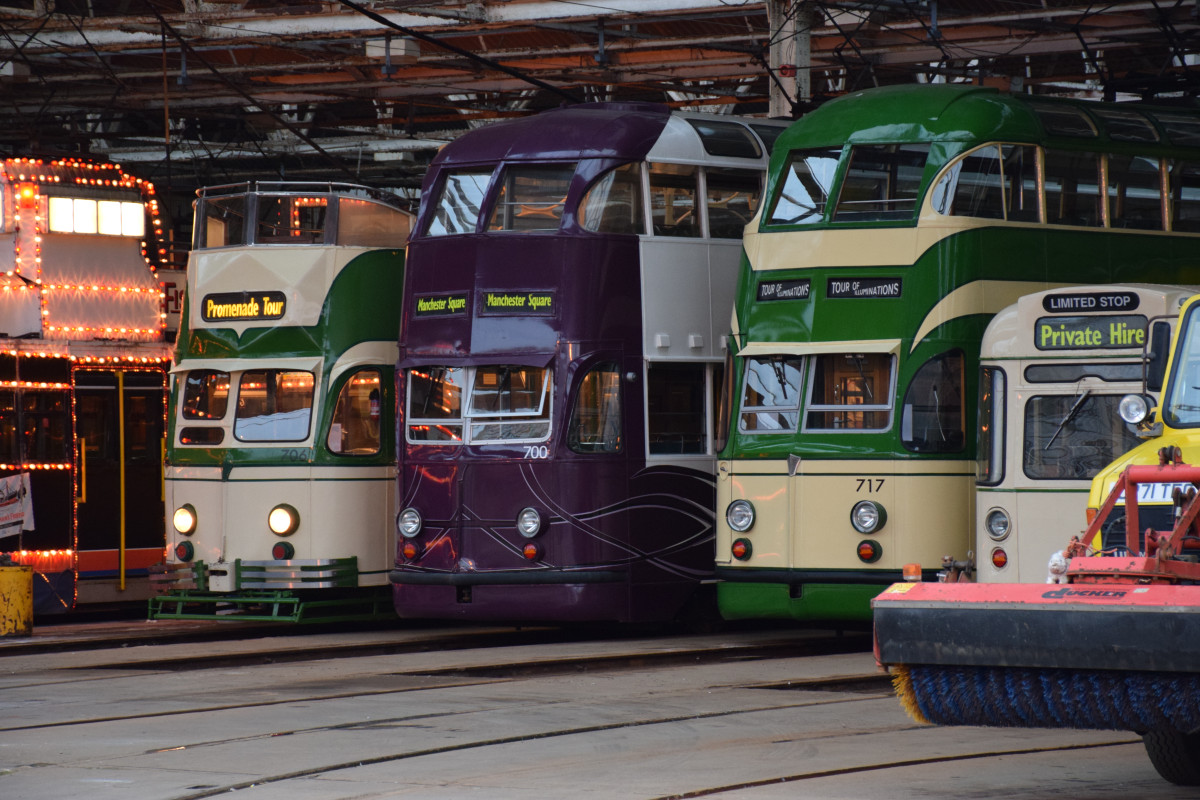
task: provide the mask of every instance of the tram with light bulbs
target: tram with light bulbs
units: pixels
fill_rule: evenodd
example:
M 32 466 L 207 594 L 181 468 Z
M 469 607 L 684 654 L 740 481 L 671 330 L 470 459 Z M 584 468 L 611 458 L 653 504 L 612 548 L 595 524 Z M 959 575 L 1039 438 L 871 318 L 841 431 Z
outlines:
M 154 187 L 114 164 L 75 159 L 8 158 L 0 162 L 0 563 L 31 567 L 34 615 L 69 612 L 83 606 L 144 601 L 150 596 L 149 568 L 163 561 L 162 453 L 169 354 L 160 284 L 155 269 L 166 264 L 162 221 Z
M 721 385 L 722 349 L 734 298 L 743 227 L 756 212 L 771 143 L 786 123 L 711 114 L 681 113 L 657 104 L 598 103 L 565 107 L 471 131 L 443 148 L 427 173 L 418 223 L 409 247 L 398 394 L 403 412 L 398 435 L 399 547 L 393 572 L 396 612 L 406 618 L 567 622 L 590 621 L 651 622 L 704 612 L 704 586 L 712 590 L 716 396 Z
M 394 380 L 406 243 L 412 217 L 401 197 L 350 184 L 257 182 L 199 189 L 195 205 L 194 239 L 187 270 L 187 284 L 174 357 L 166 455 L 167 561 L 150 604 L 151 618 L 257 618 L 296 622 L 392 616 L 388 571 L 394 559 Z

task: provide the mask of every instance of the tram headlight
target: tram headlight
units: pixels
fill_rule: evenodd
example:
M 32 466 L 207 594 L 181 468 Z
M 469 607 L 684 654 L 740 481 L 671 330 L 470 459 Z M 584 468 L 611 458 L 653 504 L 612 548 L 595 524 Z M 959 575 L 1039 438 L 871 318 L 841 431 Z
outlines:
M 423 520 L 419 511 L 411 507 L 407 507 L 397 517 L 397 528 L 400 534 L 408 539 L 414 537 L 423 529 Z
M 541 533 L 543 524 L 541 514 L 534 508 L 530 507 L 526 507 L 519 512 L 516 521 L 516 526 L 521 535 L 527 538 L 532 538 Z
M 736 532 L 745 532 L 752 528 L 755 521 L 755 511 L 753 506 L 748 500 L 740 499 L 733 501 L 726 509 L 726 519 L 729 527 Z
M 1011 522 L 1007 513 L 1002 509 L 997 508 L 989 511 L 985 518 L 985 528 L 990 538 L 995 541 L 999 542 L 1007 538 L 1011 530 Z
M 1127 423 L 1136 425 L 1147 419 L 1150 409 L 1150 404 L 1146 396 L 1135 394 L 1123 396 L 1118 405 L 1119 416 Z
M 855 530 L 862 534 L 868 534 L 881 530 L 886 523 L 887 517 L 885 509 L 876 501 L 864 500 L 857 503 L 853 506 L 850 517 L 851 523 Z
M 269 512 L 267 520 L 268 526 L 273 533 L 280 536 L 286 536 L 295 532 L 299 526 L 300 518 L 297 510 L 289 504 L 279 504 Z
M 172 517 L 172 523 L 175 529 L 181 534 L 187 536 L 195 532 L 197 521 L 197 516 L 194 507 L 190 504 L 186 504 L 176 509 Z

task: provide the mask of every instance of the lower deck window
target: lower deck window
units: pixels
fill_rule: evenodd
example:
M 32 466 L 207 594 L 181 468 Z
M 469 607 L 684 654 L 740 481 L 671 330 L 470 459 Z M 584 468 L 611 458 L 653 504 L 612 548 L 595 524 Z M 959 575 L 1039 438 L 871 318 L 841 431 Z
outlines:
M 567 434 L 568 448 L 579 453 L 615 453 L 621 451 L 623 439 L 621 412 L 620 374 L 616 363 L 605 362 L 590 369 L 583 377 L 573 407 Z
M 712 421 L 710 412 L 709 365 L 703 363 L 671 364 L 654 363 L 649 366 L 647 380 L 647 401 L 649 454 L 679 454 L 702 455 L 710 452 L 709 431 Z M 719 373 L 716 382 L 720 381 Z
M 381 372 L 377 369 L 363 369 L 356 372 L 346 381 L 338 395 L 326 442 L 330 452 L 348 455 L 374 455 L 380 451 L 381 385 Z

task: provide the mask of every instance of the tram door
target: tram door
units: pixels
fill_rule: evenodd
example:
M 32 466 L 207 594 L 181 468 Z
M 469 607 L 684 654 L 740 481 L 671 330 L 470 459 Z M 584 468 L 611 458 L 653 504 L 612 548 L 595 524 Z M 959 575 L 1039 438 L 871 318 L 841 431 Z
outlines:
M 164 433 L 165 375 L 162 370 L 103 370 L 81 369 L 74 372 L 75 394 L 77 543 L 80 603 L 145 599 L 150 594 L 146 568 L 162 561 L 165 544 L 162 441 Z

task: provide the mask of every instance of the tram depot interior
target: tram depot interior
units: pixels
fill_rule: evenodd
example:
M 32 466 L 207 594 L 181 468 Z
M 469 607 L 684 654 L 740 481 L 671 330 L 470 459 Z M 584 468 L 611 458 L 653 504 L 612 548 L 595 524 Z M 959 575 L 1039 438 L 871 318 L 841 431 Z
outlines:
M 331 181 L 364 185 L 394 193 L 416 212 L 422 179 L 439 149 L 471 130 L 562 106 L 587 101 L 650 101 L 683 110 L 793 121 L 839 95 L 876 86 L 928 83 L 966 83 L 1033 95 L 1194 106 L 1200 53 L 1200 12 L 1197 3 L 1109 3 L 934 0 L 855 2 L 684 0 L 614 0 L 596 6 L 549 0 L 380 1 L 0 0 L 0 156 L 119 163 L 125 173 L 154 186 L 164 234 L 154 259 L 156 268 L 184 270 L 192 237 L 192 209 L 198 188 L 257 181 Z

